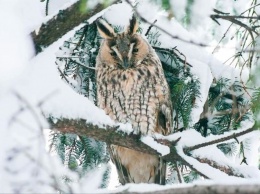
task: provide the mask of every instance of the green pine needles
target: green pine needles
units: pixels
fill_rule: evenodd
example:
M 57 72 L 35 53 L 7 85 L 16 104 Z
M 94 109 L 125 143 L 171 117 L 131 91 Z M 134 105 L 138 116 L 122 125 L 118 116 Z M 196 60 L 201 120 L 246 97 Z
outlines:
M 86 23 L 85 27 L 84 27 L 75 33 L 74 37 L 65 42 L 63 46 L 57 54 L 57 58 L 56 63 L 60 73 L 61 78 L 71 86 L 74 90 L 90 99 L 95 103 L 96 103 L 95 62 L 96 57 L 100 46 L 100 40 L 95 23 L 90 24 Z M 146 37 L 157 53 L 161 60 L 171 92 L 171 96 L 175 113 L 175 131 L 190 127 L 191 112 L 193 107 L 195 106 L 194 99 L 200 95 L 199 90 L 200 84 L 198 80 L 191 74 L 189 69 L 191 65 L 186 63 L 185 56 L 179 52 L 177 48 L 164 48 L 160 47 L 161 43 L 158 39 L 160 35 L 159 31 L 151 26 L 149 31 L 146 32 Z M 71 135 L 56 133 L 52 133 L 51 137 L 52 150 L 56 152 L 67 167 L 77 172 L 82 176 L 91 169 L 108 162 L 109 158 L 105 145 L 102 143 L 89 138 Z M 109 168 L 105 173 L 101 186 L 105 188 L 109 175 Z M 122 31 L 123 27 L 119 26 L 115 26 L 115 31 Z M 143 29 L 139 27 L 138 32 L 144 34 Z
M 214 82 L 210 88 L 207 101 L 200 119 L 193 127 L 191 120 L 192 109 L 196 108 L 195 99 L 199 99 L 200 95 L 200 83 L 197 77 L 191 73 L 190 68 L 192 64 L 187 63 L 185 55 L 180 52 L 177 47 L 167 48 L 162 47 L 163 44 L 159 41 L 161 35 L 156 27 L 150 26 L 145 33 L 142 27 L 142 23 L 140 23 L 139 33 L 145 35 L 147 40 L 154 48 L 160 59 L 170 88 L 173 105 L 174 115 L 174 131 L 181 131 L 190 128 L 195 128 L 201 135 L 206 137 L 210 134 L 218 135 L 231 130 L 236 130 L 244 120 L 252 119 L 252 115 L 249 110 L 250 101 L 246 96 L 243 85 L 238 81 L 232 82 L 226 78 L 222 78 Z M 100 45 L 100 38 L 95 23 L 90 24 L 86 23 L 84 27 L 75 33 L 74 37 L 65 42 L 57 54 L 57 58 L 56 63 L 62 79 L 66 82 L 77 92 L 85 96 L 91 100 L 96 104 L 95 62 Z M 91 170 L 97 167 L 104 166 L 109 162 L 109 156 L 105 144 L 86 137 L 57 133 L 51 133 L 51 150 L 58 154 L 64 164 L 72 170 L 78 172 L 81 177 Z M 231 155 L 239 149 L 231 143 L 227 144 L 219 144 L 218 148 L 223 151 L 226 155 Z M 199 177 L 197 173 L 188 169 L 183 176 L 185 182 L 191 182 Z M 109 179 L 110 171 L 108 167 L 103 176 L 101 187 L 106 187 Z M 176 171 L 176 169 L 183 169 L 183 164 L 179 163 L 169 165 L 170 172 Z M 115 26 L 115 32 L 122 31 L 123 26 Z M 252 101 L 258 101 L 260 92 L 258 91 Z M 256 105 L 255 110 L 260 109 Z M 168 184 L 172 182 L 169 178 Z

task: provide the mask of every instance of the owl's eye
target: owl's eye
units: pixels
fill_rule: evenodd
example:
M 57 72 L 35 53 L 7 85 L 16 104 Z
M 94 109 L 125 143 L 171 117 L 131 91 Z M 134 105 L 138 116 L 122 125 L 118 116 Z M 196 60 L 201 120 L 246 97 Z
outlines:
M 115 51 L 111 51 L 113 52 L 110 52 L 111 56 L 115 57 L 116 56 L 116 52 Z
M 138 48 L 134 48 L 133 51 L 134 53 L 138 52 Z

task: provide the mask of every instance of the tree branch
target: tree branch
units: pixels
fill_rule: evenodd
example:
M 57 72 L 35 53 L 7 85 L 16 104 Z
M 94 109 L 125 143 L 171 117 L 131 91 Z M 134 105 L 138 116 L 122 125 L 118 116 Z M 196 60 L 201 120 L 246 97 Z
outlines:
M 253 131 L 254 131 L 254 127 L 253 127 L 251 128 L 250 128 L 246 130 L 236 133 L 234 133 L 226 137 L 221 138 L 211 141 L 199 144 L 194 146 L 188 147 L 184 149 L 185 154 L 186 154 L 196 149 L 197 149 L 211 145 L 226 141 L 240 136 L 244 135 Z
M 96 140 L 104 142 L 108 144 L 114 144 L 141 152 L 153 155 L 161 156 L 162 155 L 149 146 L 140 141 L 138 135 L 128 134 L 118 131 L 119 126 L 110 126 L 106 125 L 100 126 L 94 125 L 85 121 L 87 120 L 79 119 L 80 120 L 62 118 L 64 119 L 59 119 L 54 123 L 50 117 L 48 120 L 50 124 L 52 129 L 62 133 L 69 133 L 92 138 Z M 179 138 L 172 142 L 164 139 L 160 139 L 154 140 L 159 143 L 168 146 L 170 149 L 170 153 L 162 157 L 165 161 L 170 162 L 175 162 L 177 161 L 184 165 L 188 166 L 192 170 L 194 171 L 206 179 L 210 179 L 207 175 L 203 173 L 191 164 L 184 159 L 177 151 L 175 147 L 181 138 Z M 193 157 L 200 162 L 209 164 L 210 166 L 223 172 L 231 176 L 244 177 L 242 173 L 238 174 L 234 169 L 230 167 L 222 166 L 213 161 L 203 158 Z M 239 133 L 235 134 L 209 142 L 208 142 L 191 147 L 185 148 L 184 151 L 185 154 L 190 155 L 189 152 L 198 148 L 228 140 L 245 134 L 254 130 L 251 127 L 250 129 L 243 131 Z
M 50 124 L 52 128 L 62 133 L 69 133 L 76 134 L 82 136 L 86 136 L 92 138 L 96 140 L 105 142 L 108 144 L 113 144 L 129 148 L 130 149 L 134 149 L 134 150 L 153 155 L 160 155 L 160 153 L 159 153 L 147 145 L 140 141 L 139 140 L 136 136 L 132 135 L 128 135 L 125 133 L 117 131 L 118 127 L 119 126 L 104 126 L 102 127 L 88 123 L 84 120 L 83 119 L 77 120 L 67 119 L 63 118 L 54 123 L 51 119 L 48 119 Z
M 260 189 L 260 185 L 258 184 L 229 184 L 231 185 L 223 184 L 216 184 L 208 185 L 202 184 L 204 185 L 196 185 L 184 187 L 174 188 L 166 189 L 162 187 L 157 189 L 153 191 L 145 192 L 142 191 L 138 192 L 139 191 L 134 192 L 133 189 L 129 191 L 128 187 L 124 190 L 116 194 L 130 193 L 135 194 L 170 194 L 174 193 L 183 194 L 191 194 L 189 193 L 196 194 L 213 194 L 211 193 L 218 194 L 250 194 L 259 194 Z
M 33 40 L 36 53 L 37 54 L 42 51 L 42 49 L 47 47 L 71 30 L 75 27 L 82 23 L 99 12 L 101 11 L 109 5 L 101 4 L 97 4 L 92 10 L 87 10 L 84 12 L 80 11 L 82 4 L 82 0 L 80 0 L 76 2 L 76 3 L 64 10 L 60 10 L 58 14 L 47 22 L 47 23 L 41 25 L 39 31 L 35 31 L 31 33 Z M 115 4 L 121 2 L 120 0 L 114 0 L 110 5 Z
M 216 169 L 217 169 L 231 176 L 234 176 L 244 178 L 244 176 L 243 175 L 238 173 L 236 170 L 229 166 L 225 166 L 217 163 L 216 161 L 210 160 L 206 158 L 193 157 L 196 159 L 201 163 L 205 163 Z
M 148 21 L 148 20 L 143 17 L 142 16 L 132 4 L 129 0 L 126 0 L 127 3 L 132 7 L 135 12 L 135 13 L 140 19 L 141 20 L 146 23 L 150 25 L 152 25 L 158 29 L 162 32 L 174 39 L 180 40 L 180 41 L 194 45 L 202 47 L 210 47 L 210 45 L 206 45 L 208 44 L 194 42 L 193 40 L 187 40 L 175 35 L 172 35 L 171 33 L 164 29 L 153 23 Z
M 87 121 L 82 119 L 80 120 L 62 119 L 58 119 L 58 121 L 54 123 L 52 119 L 48 119 L 51 126 L 53 128 L 60 132 L 64 133 L 68 133 L 77 134 L 77 135 L 90 137 L 96 140 L 105 142 L 108 144 L 113 144 L 117 145 L 152 155 L 156 155 L 160 156 L 161 154 L 139 140 L 138 136 L 128 135 L 122 132 L 117 131 L 118 126 L 104 126 L 102 127 L 85 122 Z M 170 142 L 166 140 L 156 140 L 160 143 L 166 145 L 170 147 L 170 154 L 163 156 L 163 159 L 168 162 L 181 161 L 181 163 L 187 166 L 191 169 L 195 171 L 200 175 L 207 179 L 208 179 L 208 176 L 202 173 L 195 168 L 180 156 L 177 152 L 175 148 L 176 143 L 180 140 L 180 138 L 174 142 Z

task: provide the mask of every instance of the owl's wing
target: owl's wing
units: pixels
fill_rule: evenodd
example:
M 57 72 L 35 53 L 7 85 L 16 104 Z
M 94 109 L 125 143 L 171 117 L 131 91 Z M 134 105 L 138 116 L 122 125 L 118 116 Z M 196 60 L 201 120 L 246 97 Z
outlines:
M 172 131 L 172 110 L 171 103 L 168 103 L 166 102 L 161 104 L 158 112 L 157 123 L 157 129 L 159 133 L 160 131 L 163 135 L 167 135 L 171 133 Z

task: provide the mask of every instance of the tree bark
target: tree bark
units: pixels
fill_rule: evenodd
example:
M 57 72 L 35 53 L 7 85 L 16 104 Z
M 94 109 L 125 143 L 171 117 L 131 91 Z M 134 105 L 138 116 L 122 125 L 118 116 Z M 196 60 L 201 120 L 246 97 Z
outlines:
M 210 160 L 206 158 L 193 157 L 196 159 L 200 162 L 203 163 L 205 163 L 211 166 L 212 167 L 217 169 L 231 176 L 234 176 L 243 178 L 245 177 L 234 169 L 232 167 L 219 164 L 216 162 L 212 160 Z
M 64 119 L 58 119 L 55 123 L 50 119 L 48 119 L 52 129 L 59 131 L 57 132 L 75 134 L 92 138 L 96 140 L 104 142 L 108 144 L 112 144 L 121 146 L 141 152 L 153 155 L 161 156 L 157 151 L 145 144 L 139 140 L 140 136 L 131 134 L 129 135 L 119 130 L 117 130 L 120 126 L 99 126 L 89 123 L 85 120 L 81 119 L 78 120 L 62 118 Z M 189 163 L 177 153 L 175 146 L 180 139 L 180 138 L 173 142 L 169 142 L 168 140 L 156 140 L 157 142 L 170 147 L 170 153 L 164 156 L 162 156 L 164 160 L 168 162 L 173 162 L 180 161 L 184 165 L 188 166 L 191 169 L 197 172 L 198 174 L 207 179 L 210 178 L 205 174 L 204 174 L 197 169 L 191 164 Z M 243 174 L 237 174 L 234 169 L 225 167 L 222 166 L 213 161 L 205 159 L 195 158 L 200 162 L 209 164 L 212 167 L 226 173 L 231 176 L 244 177 Z M 225 138 L 218 139 L 224 141 L 230 138 L 230 135 Z M 241 131 L 240 133 L 234 134 L 231 136 L 233 137 L 237 135 L 241 135 Z M 186 149 L 190 150 L 194 150 L 194 146 Z M 184 148 L 184 153 L 189 154 Z M 252 130 L 246 130 L 247 132 L 251 132 Z M 214 140 L 218 143 L 221 141 Z M 212 144 L 207 144 L 204 146 L 211 145 Z M 197 147 L 200 148 L 201 144 Z M 244 134 L 246 133 L 242 132 Z
M 80 0 L 76 2 L 76 3 L 64 10 L 60 10 L 58 14 L 47 22 L 47 23 L 41 25 L 40 29 L 37 32 L 35 31 L 32 32 L 31 35 L 33 39 L 36 55 L 37 54 L 42 51 L 42 49 L 47 47 L 54 42 L 78 25 L 96 14 L 104 9 L 109 5 L 101 4 L 97 4 L 92 10 L 81 11 L 82 1 L 83 0 Z M 121 2 L 120 0 L 115 0 L 110 5 L 113 4 Z
M 125 133 L 118 131 L 117 132 L 118 126 L 104 126 L 102 127 L 88 123 L 84 119 L 76 120 L 65 119 L 61 119 L 56 122 L 49 121 L 51 125 L 51 127 L 62 133 L 69 133 L 76 134 L 82 136 L 86 136 L 94 139 L 100 141 L 104 142 L 108 144 L 114 144 L 145 153 L 147 153 L 153 155 L 161 155 L 157 151 L 153 149 L 139 140 L 139 136 L 135 135 L 129 135 Z
M 238 185 L 232 184 L 229 185 L 225 184 L 215 184 L 213 185 L 197 185 L 178 188 L 165 189 L 147 192 L 138 192 L 128 191 L 128 189 L 118 193 L 117 194 L 129 193 L 136 194 L 186 194 L 234 194 L 259 194 L 260 192 L 260 185 L 258 184 L 236 184 Z

